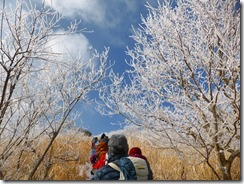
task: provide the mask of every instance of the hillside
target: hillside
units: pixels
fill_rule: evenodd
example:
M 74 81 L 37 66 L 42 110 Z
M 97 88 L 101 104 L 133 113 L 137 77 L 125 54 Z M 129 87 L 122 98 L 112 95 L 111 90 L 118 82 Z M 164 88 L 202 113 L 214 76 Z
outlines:
M 33 178 L 35 180 L 89 180 L 91 176 L 90 174 L 91 166 L 89 161 L 91 137 L 88 136 L 80 132 L 67 132 L 59 135 Z M 217 180 L 214 174 L 206 163 L 201 163 L 199 155 L 188 155 L 188 157 L 182 157 L 181 159 L 175 150 L 168 148 L 158 148 L 148 143 L 139 132 L 132 135 L 129 131 L 124 130 L 122 131 L 107 133 L 108 137 L 114 133 L 123 133 L 127 136 L 130 147 L 139 146 L 142 150 L 142 152 L 148 159 L 154 174 L 154 180 Z M 35 165 L 34 161 L 36 157 L 41 154 L 46 143 L 45 138 L 43 137 L 31 145 L 33 149 L 26 149 L 21 152 L 16 150 L 10 161 L 4 164 L 4 168 L 2 172 L 2 179 L 7 180 L 27 180 L 31 168 Z M 240 160 L 239 158 L 234 161 L 232 168 L 232 174 L 233 180 L 240 180 Z M 211 158 L 211 163 L 217 165 L 215 158 Z M 181 149 L 186 152 L 190 151 L 187 149 Z

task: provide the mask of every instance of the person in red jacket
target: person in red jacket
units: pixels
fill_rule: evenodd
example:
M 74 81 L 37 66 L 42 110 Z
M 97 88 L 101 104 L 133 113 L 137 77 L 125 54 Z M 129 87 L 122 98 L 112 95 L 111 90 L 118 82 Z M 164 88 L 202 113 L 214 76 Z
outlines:
M 102 141 L 102 142 L 99 143 L 96 148 L 96 155 L 97 159 L 96 163 L 93 166 L 92 174 L 93 173 L 94 175 L 96 171 L 100 168 L 104 166 L 106 162 L 106 155 L 108 151 L 108 147 L 107 143 Z
M 135 157 L 145 160 L 147 164 L 147 166 L 149 170 L 148 180 L 153 180 L 153 173 L 151 169 L 150 165 L 147 159 L 143 154 L 142 156 L 142 152 L 140 148 L 138 147 L 132 147 L 129 151 L 129 157 Z

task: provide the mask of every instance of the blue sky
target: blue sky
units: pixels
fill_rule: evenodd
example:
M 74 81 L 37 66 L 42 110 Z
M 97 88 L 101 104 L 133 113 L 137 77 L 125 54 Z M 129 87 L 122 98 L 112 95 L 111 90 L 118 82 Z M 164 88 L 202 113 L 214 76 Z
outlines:
M 86 28 L 87 31 L 93 31 L 91 32 L 83 32 L 80 36 L 67 37 L 68 41 L 66 43 L 73 52 L 79 52 L 82 50 L 84 54 L 88 47 L 92 46 L 92 47 L 100 52 L 104 51 L 104 47 L 110 47 L 109 58 L 107 59 L 115 62 L 113 69 L 116 73 L 123 73 L 128 66 L 124 61 L 130 59 L 125 53 L 126 47 L 133 48 L 135 42 L 130 37 L 133 33 L 132 28 L 132 24 L 136 29 L 141 22 L 141 16 L 147 17 L 148 11 L 145 6 L 147 2 L 155 7 L 159 6 L 157 0 L 44 0 L 47 5 L 51 6 L 66 17 L 61 23 L 61 27 L 67 27 L 72 21 L 81 20 L 80 29 Z M 118 125 L 113 125 L 118 123 L 118 121 L 123 122 L 122 117 L 117 116 L 111 117 L 103 116 L 95 110 L 95 104 L 85 104 L 81 103 L 76 107 L 82 113 L 81 118 L 77 122 L 78 125 L 82 124 L 82 127 L 87 129 L 95 135 L 100 134 L 103 132 L 108 132 L 122 128 Z M 31 2 L 39 4 L 41 0 L 31 0 Z M 13 3 L 14 5 L 15 0 L 6 0 L 6 3 Z M 62 48 L 54 48 L 57 49 L 62 52 Z
M 128 66 L 126 65 L 125 61 L 130 59 L 125 53 L 126 47 L 133 48 L 135 42 L 130 37 L 133 33 L 132 28 L 132 24 L 136 29 L 141 22 L 141 16 L 146 17 L 149 12 L 145 6 L 147 2 L 156 8 L 158 5 L 157 0 L 63 0 L 56 4 L 59 0 L 52 0 L 53 6 L 67 17 L 67 22 L 77 19 L 82 19 L 81 27 L 94 31 L 91 33 L 84 33 L 84 35 L 91 46 L 101 52 L 104 50 L 104 47 L 110 47 L 109 57 L 108 59 L 115 62 L 113 70 L 117 73 L 123 73 Z M 83 112 L 82 116 L 83 126 L 95 135 L 123 128 L 118 125 L 118 121 L 123 122 L 122 117 L 116 116 L 112 117 L 102 116 L 95 110 L 95 104 L 80 104 L 77 108 Z
M 65 16 L 67 18 L 61 24 L 61 26 L 67 26 L 70 21 L 81 20 L 80 28 L 86 28 L 87 31 L 94 31 L 91 33 L 85 32 L 83 33 L 84 37 L 81 38 L 81 42 L 87 43 L 100 52 L 104 51 L 104 47 L 110 47 L 109 57 L 108 59 L 115 62 L 113 70 L 117 73 L 123 73 L 127 66 L 124 59 L 130 59 L 125 55 L 126 47 L 133 48 L 134 44 L 133 38 L 128 37 L 133 34 L 132 27 L 132 24 L 136 29 L 141 22 L 141 15 L 146 18 L 148 11 L 145 5 L 148 1 L 152 6 L 157 6 L 157 0 L 82 0 L 46 0 L 47 4 L 51 6 Z M 77 125 L 82 123 L 82 126 L 90 131 L 95 135 L 100 134 L 104 132 L 108 132 L 123 128 L 117 124 L 119 120 L 121 122 L 123 121 L 122 117 L 116 116 L 112 117 L 102 116 L 95 109 L 95 104 L 84 104 L 80 103 L 77 107 L 82 112 L 81 119 L 77 121 Z M 75 41 L 77 47 L 77 40 L 76 42 Z
M 146 1 L 142 0 L 130 0 L 131 4 L 126 4 L 124 0 L 107 0 L 105 1 L 100 1 L 104 4 L 103 6 L 109 9 L 108 15 L 104 21 L 109 22 L 111 17 L 113 23 L 115 24 L 110 26 L 101 25 L 91 22 L 86 23 L 85 26 L 88 30 L 93 28 L 94 32 L 92 33 L 85 34 L 89 41 L 92 46 L 100 51 L 104 50 L 104 46 L 110 47 L 109 60 L 116 61 L 113 70 L 116 72 L 120 73 L 124 72 L 127 66 L 124 59 L 131 59 L 125 55 L 126 47 L 127 46 L 131 48 L 133 47 L 134 43 L 133 39 L 129 37 L 133 34 L 131 25 L 137 27 L 139 23 L 141 23 L 140 15 L 147 16 L 147 10 L 145 6 Z M 122 117 L 117 116 L 113 117 L 102 116 L 95 110 L 93 105 L 91 105 L 90 108 L 84 108 L 83 124 L 85 128 L 89 129 L 94 135 L 99 134 L 122 128 L 118 123 L 118 121 L 122 122 L 123 121 Z M 153 2 L 155 5 L 156 1 L 154 0 Z

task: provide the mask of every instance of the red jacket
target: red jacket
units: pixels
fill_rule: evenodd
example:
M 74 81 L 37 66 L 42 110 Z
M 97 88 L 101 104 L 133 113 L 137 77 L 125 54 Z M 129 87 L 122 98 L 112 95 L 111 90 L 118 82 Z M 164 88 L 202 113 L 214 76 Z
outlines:
M 105 165 L 106 157 L 106 152 L 104 152 L 99 158 L 95 164 L 93 165 L 93 169 L 98 169 Z

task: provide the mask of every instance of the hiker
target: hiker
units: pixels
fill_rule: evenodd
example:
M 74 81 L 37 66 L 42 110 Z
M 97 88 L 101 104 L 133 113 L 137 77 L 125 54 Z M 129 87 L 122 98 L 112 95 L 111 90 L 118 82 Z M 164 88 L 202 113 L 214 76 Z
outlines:
M 102 141 L 101 143 L 100 141 L 96 148 L 96 156 L 97 160 L 95 164 L 94 163 L 93 168 L 91 172 L 93 174 L 95 174 L 98 169 L 102 167 L 106 164 L 106 155 L 108 150 L 108 146 L 107 143 Z
M 108 144 L 109 139 L 107 135 L 104 133 L 103 133 L 100 138 L 100 142 L 106 142 L 104 143 Z M 104 164 L 105 166 L 108 162 L 108 154 L 106 151 L 105 160 L 105 164 Z
M 117 180 L 121 179 L 128 180 L 136 180 L 141 178 L 136 174 L 140 174 L 136 168 L 137 168 L 128 157 L 128 153 L 129 147 L 127 142 L 127 138 L 122 134 L 115 134 L 110 137 L 110 138 L 108 142 L 108 164 L 103 166 L 98 170 L 97 171 L 93 177 L 92 180 Z M 146 172 L 144 172 L 145 176 L 144 179 L 152 178 L 153 177 L 147 175 L 152 175 L 152 172 L 149 172 L 146 163 L 143 159 L 139 159 L 144 161 L 143 165 L 144 169 L 146 166 Z
M 95 164 L 96 160 L 97 162 L 96 153 L 96 146 L 101 142 L 106 142 L 107 145 L 108 141 L 108 138 L 109 140 L 108 135 L 107 137 L 105 133 L 103 133 L 100 138 L 99 140 L 98 137 L 94 137 L 92 140 L 91 147 L 92 150 L 90 156 L 90 160 L 92 164 Z
M 129 151 L 129 155 L 130 157 L 134 157 L 139 158 L 145 160 L 148 168 L 149 174 L 147 179 L 149 180 L 153 180 L 153 174 L 149 163 L 147 159 L 143 154 L 142 156 L 142 152 L 140 148 L 138 147 L 132 147 Z
M 99 142 L 98 139 L 98 137 L 93 137 L 92 141 L 91 142 L 91 150 L 92 148 L 90 156 L 90 162 L 93 164 L 95 164 L 97 158 L 96 157 L 96 147 Z
M 91 142 L 92 154 L 95 154 L 96 148 L 97 143 L 98 145 L 98 137 L 93 137 L 92 141 Z

